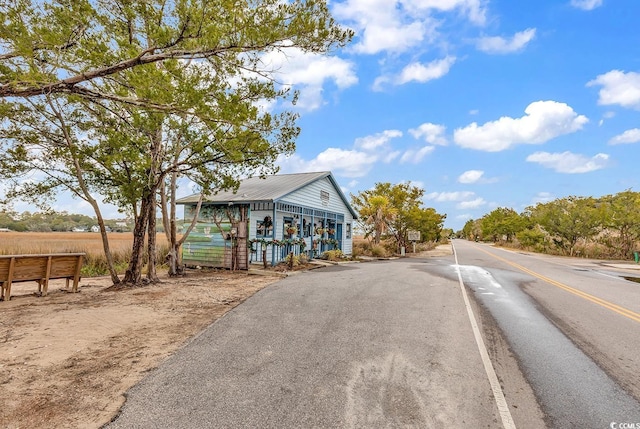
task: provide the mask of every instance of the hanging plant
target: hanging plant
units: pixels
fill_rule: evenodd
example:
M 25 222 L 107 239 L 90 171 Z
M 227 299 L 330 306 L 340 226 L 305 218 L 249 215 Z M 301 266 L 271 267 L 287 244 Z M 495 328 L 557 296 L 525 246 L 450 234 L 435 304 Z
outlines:
M 286 230 L 287 234 L 292 235 L 297 233 L 298 231 L 297 227 L 293 225 L 292 225 L 286 228 Z

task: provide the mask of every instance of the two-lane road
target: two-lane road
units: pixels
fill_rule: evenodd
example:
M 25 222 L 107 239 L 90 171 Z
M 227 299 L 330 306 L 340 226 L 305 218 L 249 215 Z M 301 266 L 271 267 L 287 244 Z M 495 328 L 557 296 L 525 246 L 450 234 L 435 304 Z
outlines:
M 485 372 L 466 310 L 458 280 L 431 273 L 437 266 L 450 274 L 456 271 L 450 254 L 442 259 L 406 259 L 343 265 L 316 270 L 287 278 L 261 291 L 211 326 L 129 392 L 122 414 L 108 427 L 113 428 L 365 428 L 501 428 L 503 419 Z M 545 428 L 543 417 L 529 388 L 512 358 L 507 371 L 510 382 L 509 405 L 515 421 L 527 428 Z
M 459 270 L 466 286 L 473 290 L 475 298 L 487 308 L 510 344 L 553 427 L 610 427 L 613 422 L 640 424 L 640 284 L 624 279 L 624 275 L 633 276 L 633 272 L 626 274 L 602 263 L 576 259 L 560 258 L 509 251 L 482 244 L 455 240 L 454 245 Z
M 615 269 L 592 262 L 510 252 L 487 245 L 454 240 L 455 254 L 426 258 L 412 258 L 335 266 L 289 277 L 261 291 L 216 322 L 129 392 L 121 414 L 108 428 L 163 427 L 198 428 L 510 428 L 589 428 L 640 429 L 640 313 L 640 284 L 624 280 Z

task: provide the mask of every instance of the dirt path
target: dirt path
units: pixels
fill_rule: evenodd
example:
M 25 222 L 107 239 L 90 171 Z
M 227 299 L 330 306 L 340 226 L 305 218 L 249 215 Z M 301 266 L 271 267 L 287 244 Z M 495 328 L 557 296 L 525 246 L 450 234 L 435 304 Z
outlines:
M 62 283 L 51 282 L 48 297 L 37 297 L 32 294 L 37 288 L 36 282 L 15 284 L 12 289 L 12 301 L 0 303 L 0 428 L 96 428 L 108 422 L 124 402 L 124 393 L 144 376 L 145 372 L 159 365 L 165 358 L 208 325 L 266 285 L 277 281 L 279 277 L 219 271 L 206 273 L 194 273 L 183 279 L 163 279 L 163 284 L 122 291 L 106 291 L 110 283 L 108 278 L 83 280 L 78 294 L 65 293 Z

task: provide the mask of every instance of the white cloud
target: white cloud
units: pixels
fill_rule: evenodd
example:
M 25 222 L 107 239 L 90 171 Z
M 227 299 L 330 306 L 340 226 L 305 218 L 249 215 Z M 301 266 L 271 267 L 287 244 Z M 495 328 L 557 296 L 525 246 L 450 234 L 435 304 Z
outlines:
M 635 143 L 640 142 L 640 129 L 635 127 L 634 129 L 626 130 L 621 134 L 614 137 L 610 139 L 608 143 L 611 145 L 624 144 Z
M 446 126 L 429 123 L 423 123 L 418 127 L 414 129 L 410 129 L 409 132 L 415 139 L 422 139 L 426 142 L 435 145 L 445 146 L 449 143 L 444 135 L 446 130 Z
M 486 21 L 486 11 L 483 7 L 483 2 L 480 0 L 406 0 L 402 2 L 404 7 L 411 11 L 431 10 L 435 10 L 443 12 L 449 12 L 457 9 L 462 11 L 471 22 L 477 25 L 484 25 Z
M 601 6 L 603 2 L 603 0 L 571 0 L 571 5 L 576 8 L 588 11 L 596 8 Z
M 355 141 L 355 147 L 368 151 L 372 151 L 387 146 L 391 139 L 400 137 L 404 134 L 398 130 L 386 130 L 382 132 L 369 136 L 357 138 Z
M 418 62 L 407 65 L 401 72 L 396 80 L 396 84 L 404 84 L 413 81 L 424 83 L 441 77 L 447 74 L 452 66 L 455 62 L 456 58 L 452 56 L 448 56 L 439 60 L 435 60 L 425 65 Z
M 382 159 L 382 162 L 388 164 L 395 160 L 396 159 L 401 155 L 401 152 L 399 151 L 390 151 L 392 152 L 388 152 Z
M 435 150 L 435 146 L 425 146 L 416 150 L 410 149 L 405 152 L 400 159 L 400 163 L 410 163 L 417 164 L 421 162 L 423 158 Z
M 277 162 L 284 172 L 301 172 L 324 171 L 331 171 L 342 176 L 352 178 L 362 177 L 369 173 L 375 163 L 378 159 L 375 155 L 360 151 L 354 150 L 347 150 L 336 148 L 328 148 L 309 161 L 303 160 L 299 155 L 283 156 L 279 156 Z
M 515 33 L 515 34 L 512 38 L 508 39 L 496 36 L 492 37 L 483 37 L 477 40 L 477 48 L 481 51 L 491 54 L 506 54 L 521 51 L 530 41 L 534 39 L 536 32 L 536 28 L 530 28 L 523 31 Z
M 640 110 L 640 74 L 633 72 L 626 73 L 619 70 L 613 70 L 609 72 L 598 76 L 593 80 L 587 83 L 587 86 L 594 86 L 598 85 L 602 86 L 599 92 L 599 97 L 598 104 L 603 105 L 612 105 L 616 104 L 626 108 L 631 108 Z
M 480 207 L 488 203 L 484 200 L 484 199 L 480 197 L 470 201 L 465 201 L 461 202 L 456 205 L 456 208 L 461 209 L 471 209 Z
M 465 191 L 459 192 L 435 192 L 427 194 L 424 197 L 425 200 L 433 200 L 437 202 L 453 202 L 467 200 L 475 196 L 475 192 Z
M 585 173 L 602 169 L 606 167 L 608 163 L 609 155 L 600 153 L 590 158 L 584 156 L 566 151 L 562 153 L 537 152 L 528 156 L 525 161 L 541 164 L 544 167 L 552 169 L 559 173 L 574 174 Z
M 459 183 L 470 184 L 478 182 L 483 176 L 484 175 L 484 171 L 478 170 L 470 170 L 465 172 L 458 177 L 458 181 Z
M 282 171 L 288 173 L 318 171 L 333 171 L 335 174 L 350 178 L 358 178 L 367 175 L 377 162 L 388 163 L 398 158 L 401 152 L 393 149 L 389 143 L 392 139 L 400 137 L 404 134 L 398 130 L 387 130 L 373 135 L 358 138 L 354 141 L 354 149 L 328 148 L 321 152 L 314 158 L 310 160 L 306 160 L 296 154 L 289 156 L 278 156 L 277 165 L 281 167 Z M 414 158 L 423 158 L 426 154 L 422 149 L 414 152 Z
M 401 8 L 402 2 L 395 0 L 349 0 L 334 4 L 333 13 L 336 18 L 345 22 L 356 31 L 356 43 L 350 48 L 356 53 L 372 55 L 382 52 L 401 53 L 419 45 L 434 31 L 436 26 L 428 16 L 412 15 L 407 13 L 406 9 Z
M 323 88 L 327 82 L 331 82 L 339 89 L 345 89 L 358 83 L 358 79 L 352 62 L 336 57 L 321 55 L 305 52 L 297 48 L 288 48 L 282 51 L 272 51 L 264 55 L 262 59 L 265 69 L 272 70 L 277 80 L 286 86 L 292 86 L 300 90 L 300 96 L 297 104 L 298 108 L 310 111 L 319 108 L 323 103 Z
M 554 200 L 555 198 L 553 194 L 548 192 L 539 192 L 535 197 L 533 200 L 533 204 L 542 203 L 546 203 Z
M 552 101 L 538 101 L 530 104 L 525 110 L 526 115 L 520 118 L 503 117 L 493 122 L 488 122 L 480 126 L 475 122 L 463 128 L 455 129 L 454 134 L 454 141 L 462 147 L 491 152 L 495 152 L 505 150 L 518 144 L 541 144 L 561 135 L 571 133 L 581 129 L 589 120 L 583 115 L 577 115 L 571 107 L 564 103 Z
M 602 118 L 599 122 L 598 125 L 601 126 L 604 124 L 605 120 L 606 119 L 610 119 L 614 117 L 615 117 L 615 112 L 609 111 L 604 113 Z
M 452 56 L 448 56 L 442 59 L 433 61 L 425 65 L 419 62 L 411 63 L 404 67 L 402 71 L 395 75 L 382 75 L 375 79 L 372 89 L 378 92 L 382 90 L 386 84 L 401 85 L 414 81 L 421 83 L 425 83 L 431 80 L 440 78 L 448 73 L 451 67 L 455 63 L 456 58 Z
M 476 25 L 483 25 L 486 21 L 486 13 L 481 0 L 347 0 L 333 4 L 332 13 L 336 18 L 350 27 L 356 32 L 355 42 L 350 49 L 357 53 L 369 55 L 385 52 L 395 54 L 407 52 L 427 42 L 432 42 L 438 35 L 437 31 L 442 19 L 442 12 L 447 13 L 455 11 L 461 11 L 463 16 Z M 434 12 L 440 12 L 437 21 L 433 16 Z

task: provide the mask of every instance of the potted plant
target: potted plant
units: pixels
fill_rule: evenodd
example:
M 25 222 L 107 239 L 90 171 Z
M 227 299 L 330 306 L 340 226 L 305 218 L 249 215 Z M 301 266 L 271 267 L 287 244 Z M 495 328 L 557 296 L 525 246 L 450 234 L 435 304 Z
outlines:
M 295 225 L 291 225 L 286 228 L 286 232 L 287 234 L 292 236 L 296 234 L 297 234 L 298 230 L 296 226 Z

